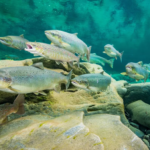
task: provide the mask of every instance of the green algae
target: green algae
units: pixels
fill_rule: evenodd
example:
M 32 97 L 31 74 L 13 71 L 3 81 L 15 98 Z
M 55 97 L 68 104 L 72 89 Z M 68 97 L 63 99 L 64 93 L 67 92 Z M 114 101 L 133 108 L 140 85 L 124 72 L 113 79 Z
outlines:
M 34 131 L 34 129 L 32 129 L 29 134 L 30 136 Z
M 100 142 L 99 143 L 95 143 L 93 146 L 99 145 L 104 143 Z

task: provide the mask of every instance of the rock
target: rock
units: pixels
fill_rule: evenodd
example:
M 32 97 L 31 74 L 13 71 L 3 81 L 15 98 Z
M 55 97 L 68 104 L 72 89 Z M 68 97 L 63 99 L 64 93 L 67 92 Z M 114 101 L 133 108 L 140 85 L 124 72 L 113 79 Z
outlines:
M 91 150 L 104 150 L 104 146 L 102 142 L 99 137 L 95 134 L 91 133 L 87 127 L 83 124 L 83 113 L 81 112 L 77 112 L 75 113 L 63 116 L 53 119 L 45 121 L 38 122 L 40 121 L 35 119 L 33 119 L 33 117 L 31 122 L 28 117 L 22 118 L 20 119 L 15 123 L 20 124 L 24 124 L 24 122 L 27 122 L 27 118 L 30 122 L 30 124 L 26 123 L 23 128 L 18 129 L 13 132 L 13 128 L 17 128 L 13 125 L 16 124 L 12 122 L 9 124 L 7 124 L 5 130 L 9 127 L 11 130 L 8 134 L 0 138 L 0 149 L 2 150 L 13 149 L 11 150 L 28 149 L 37 149 L 44 150 L 48 149 L 67 150 L 71 150 L 69 149 L 76 150 L 82 149 Z
M 121 119 L 124 124 L 129 125 L 129 123 L 126 118 L 124 114 L 124 107 L 122 98 L 119 96 L 113 84 L 111 84 L 107 91 L 99 93 L 100 94 L 92 94 L 87 92 L 83 90 L 79 90 L 72 92 L 70 92 L 71 89 L 66 92 L 61 91 L 59 94 L 55 92 L 50 92 L 48 99 L 47 97 L 48 100 L 54 102 L 51 104 L 51 108 L 56 115 L 60 115 L 60 111 L 62 113 L 69 112 L 77 110 L 83 110 L 85 113 L 85 115 L 99 114 L 103 114 L 105 113 L 109 114 L 120 115 Z
M 122 97 L 126 94 L 127 90 L 125 87 L 125 85 L 128 85 L 128 82 L 124 80 L 120 80 L 122 81 L 117 81 L 113 82 L 114 85 L 119 95 Z
M 144 126 L 150 128 L 150 105 L 143 102 L 144 101 L 139 100 L 135 102 L 131 102 L 133 103 L 127 105 L 127 107 L 126 107 L 128 112 L 132 115 L 131 117 L 132 121 L 135 121 Z
M 130 122 L 130 124 L 134 127 L 139 129 L 139 125 L 133 122 Z
M 29 66 L 33 64 L 32 59 L 26 59 L 21 61 L 7 60 L 1 60 L 0 63 L 0 68 L 11 67 L 24 66 Z
M 150 148 L 150 146 L 149 142 L 145 139 L 143 139 L 143 142 L 148 146 L 146 147 Z
M 144 134 L 142 131 L 130 125 L 130 126 L 127 127 L 140 138 L 143 138 Z
M 0 129 L 1 134 L 0 135 L 0 149 L 5 150 L 12 149 L 10 150 L 31 149 L 37 149 L 44 150 L 48 149 L 67 150 L 77 150 L 81 149 L 90 150 L 114 150 L 118 149 L 118 150 L 122 149 L 135 150 L 133 149 L 140 150 L 149 150 L 140 138 L 139 138 L 133 133 L 125 126 L 120 122 L 120 117 L 115 115 L 101 114 L 92 115 L 88 116 L 84 116 L 83 112 L 79 111 L 75 112 L 60 116 L 61 117 L 52 118 L 48 116 L 38 115 L 29 116 L 20 118 L 6 124 L 3 124 Z
M 44 67 L 52 69 L 61 69 L 68 72 L 72 70 L 73 68 L 73 73 L 76 75 L 80 75 L 84 74 L 89 73 L 89 72 L 81 63 L 79 68 L 75 62 L 72 68 L 67 64 L 69 63 L 60 63 L 59 65 L 53 60 L 47 59 L 44 57 L 37 57 L 39 58 L 34 58 L 32 59 L 33 63 L 43 62 Z
M 96 134 L 99 136 L 103 143 L 106 150 L 144 150 L 148 150 L 148 149 L 141 139 L 138 137 L 129 129 L 121 123 L 120 118 L 119 116 L 104 114 L 98 114 L 96 115 L 90 116 L 86 116 L 84 119 L 84 124 L 88 127 L 91 132 Z
M 13 103 L 13 102 L 15 99 L 17 95 L 17 94 L 8 93 L 0 91 L 0 104 L 6 103 L 10 102 L 8 103 Z
M 127 104 L 128 104 L 135 101 L 140 100 L 140 99 L 146 103 L 150 104 L 150 93 L 149 95 L 150 91 L 150 83 L 148 82 L 144 83 L 142 83 L 134 84 L 126 85 L 125 88 L 127 88 L 127 91 L 123 98 L 124 99 L 124 103 Z
M 100 114 L 112 114 L 121 116 L 121 120 L 125 125 L 129 126 L 129 123 L 125 116 L 124 111 L 124 106 L 122 98 L 119 96 L 113 83 L 112 83 L 108 89 L 104 92 L 98 93 L 89 93 L 83 90 L 79 90 L 74 87 L 71 87 L 68 91 L 62 90 L 59 94 L 54 91 L 45 91 L 47 92 L 47 96 L 45 96 L 41 95 L 37 96 L 33 94 L 28 94 L 25 96 L 26 100 L 25 108 L 26 112 L 23 116 L 31 115 L 36 114 L 47 114 L 54 117 L 63 115 L 63 114 L 71 112 L 78 110 L 81 110 L 85 112 L 85 115 Z M 12 114 L 11 116 L 10 114 L 9 120 L 12 120 L 19 117 L 20 116 L 16 114 Z
M 11 134 L 19 131 L 20 130 L 21 130 L 35 123 L 35 122 L 38 123 L 42 121 L 51 120 L 52 118 L 51 116 L 45 115 L 32 115 L 30 116 L 22 117 L 18 119 L 16 119 L 10 122 L 8 122 L 0 126 L 0 138 L 1 138 L 9 134 Z

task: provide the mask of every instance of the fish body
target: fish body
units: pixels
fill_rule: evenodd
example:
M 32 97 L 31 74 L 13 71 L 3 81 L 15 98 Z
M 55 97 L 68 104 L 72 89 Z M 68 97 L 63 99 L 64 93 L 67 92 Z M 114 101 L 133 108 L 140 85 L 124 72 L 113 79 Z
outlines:
M 24 35 L 19 35 L 21 36 L 12 36 L 0 37 L 0 43 L 1 43 L 7 46 L 15 49 L 24 50 L 25 47 L 26 49 L 26 42 L 27 42 L 29 41 L 22 36 Z
M 24 99 L 24 95 L 18 95 L 13 104 L 6 104 L 0 105 L 0 124 L 2 124 L 6 122 L 7 120 L 7 116 L 13 113 L 22 114 L 24 113 L 24 105 L 23 107 Z
M 72 84 L 77 87 L 82 89 L 89 90 L 94 92 L 98 92 L 106 90 L 108 86 L 109 86 L 111 82 L 111 78 L 108 76 L 106 76 L 100 73 L 101 74 L 86 74 L 78 76 L 71 80 Z
M 102 53 L 106 53 L 108 56 L 113 57 L 116 59 L 118 58 L 116 57 L 120 57 L 121 62 L 122 62 L 122 58 L 123 52 L 120 53 L 120 52 L 115 49 L 113 45 L 108 44 L 104 46 L 104 52 Z
M 49 89 L 54 89 L 56 92 L 60 92 L 61 88 L 61 83 L 67 84 L 66 85 L 66 89 L 67 89 L 70 83 L 70 80 L 72 71 L 67 75 L 69 76 L 65 76 L 60 73 L 46 69 L 45 70 L 42 63 L 38 63 L 31 66 L 16 67 L 12 67 L 4 68 L 0 69 L 0 90 L 3 91 L 11 93 L 23 94 L 28 93 L 34 93 L 39 92 L 43 90 Z
M 75 34 L 71 34 L 63 31 L 57 30 L 48 30 L 44 32 L 47 37 L 52 43 L 53 44 L 63 48 L 75 54 L 75 53 L 83 56 L 86 54 L 88 60 L 89 62 L 90 55 L 91 47 L 92 46 L 88 47 L 87 46 L 83 41 L 78 38 L 76 32 Z
M 26 45 L 27 49 L 26 47 L 25 50 L 35 55 L 43 56 L 48 58 L 52 60 L 55 60 L 57 62 L 64 62 L 73 63 L 75 60 L 78 64 L 79 66 L 80 57 L 78 57 L 64 49 L 56 46 L 55 45 L 51 45 L 43 43 L 33 42 L 28 42 L 26 43 L 27 47 Z
M 144 80 L 145 83 L 149 75 L 148 71 L 143 67 L 141 65 L 139 61 L 139 63 L 135 63 L 131 62 L 132 63 L 128 63 L 126 66 L 126 72 L 124 73 L 120 73 L 123 75 L 127 75 L 132 78 L 136 80 L 136 81 L 143 80 Z
M 144 64 L 143 66 L 149 73 L 150 71 L 150 64 Z
M 23 66 L 29 66 L 33 64 L 32 60 L 30 59 L 25 59 L 27 60 L 20 61 L 6 60 L 0 60 L 0 68 L 12 67 Z
M 91 53 L 90 56 L 90 63 L 94 63 L 103 65 L 104 67 L 106 62 L 108 64 L 109 64 L 112 69 L 113 67 L 114 59 L 112 59 L 108 60 L 102 57 L 95 54 L 96 53 Z M 85 61 L 87 61 L 87 58 L 85 57 L 82 59 Z

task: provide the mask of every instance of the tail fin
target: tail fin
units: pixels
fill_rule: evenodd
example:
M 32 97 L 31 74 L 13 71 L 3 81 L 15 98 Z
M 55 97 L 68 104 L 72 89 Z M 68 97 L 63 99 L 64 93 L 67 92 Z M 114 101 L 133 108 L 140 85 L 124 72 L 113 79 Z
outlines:
M 110 59 L 109 62 L 110 67 L 113 68 L 113 64 L 115 59 Z
M 67 90 L 70 84 L 72 72 L 72 69 L 67 76 L 67 80 L 66 89 Z
M 17 114 L 24 114 L 24 111 L 25 113 L 23 102 L 24 104 L 25 99 L 23 94 L 19 94 L 15 100 L 14 102 L 14 106 Z
M 78 69 L 80 67 L 79 62 L 80 64 L 80 54 L 78 57 L 78 62 L 77 60 Z
M 88 47 L 87 52 L 87 59 L 89 63 L 90 61 L 90 57 L 91 47 L 92 46 Z
M 123 50 L 120 54 L 120 59 L 122 63 L 122 56 L 124 52 Z

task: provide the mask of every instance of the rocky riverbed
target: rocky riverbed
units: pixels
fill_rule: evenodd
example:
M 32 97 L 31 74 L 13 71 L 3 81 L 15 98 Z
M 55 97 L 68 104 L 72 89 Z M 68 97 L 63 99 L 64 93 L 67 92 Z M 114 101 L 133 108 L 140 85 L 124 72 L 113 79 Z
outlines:
M 72 85 L 71 84 L 67 92 L 63 85 L 60 94 L 53 91 L 44 91 L 47 95 L 26 94 L 25 97 L 26 101 L 25 104 L 25 112 L 22 116 L 15 114 L 8 115 L 9 122 L 6 123 L 0 126 L 0 150 L 24 150 L 28 149 L 41 150 L 45 150 L 49 149 L 56 150 L 75 150 L 79 149 L 90 150 L 147 150 L 150 148 L 149 144 L 150 140 L 150 125 L 149 121 L 150 111 L 149 101 L 150 85 L 149 83 L 139 84 L 130 84 L 125 81 L 117 81 L 112 78 L 112 83 L 106 91 L 98 93 L 89 93 L 83 90 L 79 90 Z M 83 74 L 90 73 L 99 73 L 104 70 L 101 66 L 88 63 L 81 63 L 80 68 L 75 64 L 73 68 L 73 77 Z M 31 60 L 27 60 L 31 63 L 42 62 L 46 68 L 67 74 L 71 69 L 68 64 L 62 65 L 63 64 L 57 65 L 54 61 L 50 61 L 43 58 L 35 58 Z M 11 94 L 0 92 L 0 103 L 12 103 L 17 95 Z M 20 63 L 20 65 L 24 65 L 24 63 Z M 109 76 L 106 72 L 104 74 Z

